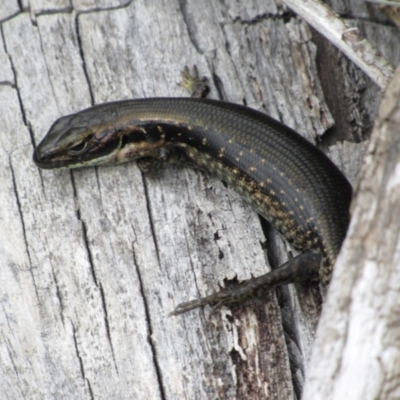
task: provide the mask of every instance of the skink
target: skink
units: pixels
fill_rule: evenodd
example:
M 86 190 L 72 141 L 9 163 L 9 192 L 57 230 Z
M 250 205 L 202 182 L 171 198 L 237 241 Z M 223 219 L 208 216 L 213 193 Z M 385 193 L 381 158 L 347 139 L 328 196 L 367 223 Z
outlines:
M 35 150 L 33 157 L 35 164 L 42 168 L 81 167 L 108 164 L 117 164 L 136 159 L 143 171 L 153 173 L 173 160 L 189 161 L 201 169 L 211 172 L 235 189 L 268 221 L 302 254 L 264 276 L 250 280 L 234 289 L 225 290 L 204 298 L 181 304 L 172 314 L 178 314 L 205 304 L 218 305 L 237 301 L 247 297 L 262 286 L 262 290 L 267 290 L 281 284 L 318 277 L 326 285 L 329 281 L 333 265 L 345 236 L 349 221 L 349 208 L 352 192 L 349 182 L 325 154 L 287 126 L 260 112 L 240 105 L 214 100 L 190 98 L 150 98 L 115 102 L 98 105 L 58 119 Z

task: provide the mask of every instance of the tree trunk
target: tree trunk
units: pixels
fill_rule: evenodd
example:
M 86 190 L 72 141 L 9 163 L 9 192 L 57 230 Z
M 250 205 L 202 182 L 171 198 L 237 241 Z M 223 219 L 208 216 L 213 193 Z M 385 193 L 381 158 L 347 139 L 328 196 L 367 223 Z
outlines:
M 159 179 L 144 178 L 135 164 L 78 170 L 40 170 L 32 163 L 32 152 L 56 118 L 102 102 L 141 97 L 187 95 L 178 84 L 183 66 L 196 64 L 201 74 L 210 76 L 211 97 L 244 104 L 263 111 L 290 126 L 325 150 L 355 184 L 365 144 L 379 101 L 379 89 L 337 50 L 279 3 L 268 1 L 238 2 L 157 0 L 128 2 L 123 0 L 83 1 L 43 0 L 30 1 L 31 10 L 21 10 L 17 1 L 8 0 L 0 5 L 2 29 L 0 52 L 0 153 L 0 235 L 0 344 L 0 383 L 4 399 L 41 398 L 229 399 L 258 398 L 289 399 L 301 396 L 323 296 L 316 285 L 287 286 L 261 299 L 213 311 L 207 307 L 168 319 L 168 315 L 180 302 L 191 300 L 268 271 L 287 259 L 290 248 L 231 190 L 214 178 L 188 168 L 169 168 Z M 399 59 L 399 33 L 391 26 L 364 23 L 365 31 L 372 38 L 386 37 L 379 50 L 396 63 Z M 396 286 L 388 279 L 381 282 L 378 295 Z M 387 246 L 385 255 L 392 263 L 396 246 Z M 374 213 L 379 213 L 381 205 L 377 201 Z M 376 266 L 387 259 L 376 257 Z M 345 248 L 354 248 L 357 238 Z M 345 252 L 340 259 L 348 265 Z M 358 235 L 352 224 L 351 236 Z
M 321 320 L 313 353 L 308 382 L 304 395 L 304 399 L 342 399 L 346 398 L 367 399 L 400 399 L 400 331 L 398 321 L 399 317 L 400 247 L 400 142 L 399 138 L 400 114 L 400 68 L 398 68 L 394 78 L 390 84 L 380 108 L 379 116 L 372 135 L 354 202 L 352 220 L 347 239 L 337 263 L 335 274 Z

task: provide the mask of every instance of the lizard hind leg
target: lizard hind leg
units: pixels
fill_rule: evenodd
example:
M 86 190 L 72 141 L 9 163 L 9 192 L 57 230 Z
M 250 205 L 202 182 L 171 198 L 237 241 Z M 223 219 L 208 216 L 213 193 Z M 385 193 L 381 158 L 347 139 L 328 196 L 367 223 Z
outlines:
M 260 291 L 269 291 L 278 286 L 291 283 L 318 279 L 321 260 L 320 254 L 310 250 L 288 261 L 278 268 L 258 277 L 250 279 L 235 288 L 230 288 L 202 298 L 179 304 L 175 310 L 168 315 L 178 315 L 201 306 L 208 305 L 216 307 L 232 303 L 241 302 L 249 298 Z

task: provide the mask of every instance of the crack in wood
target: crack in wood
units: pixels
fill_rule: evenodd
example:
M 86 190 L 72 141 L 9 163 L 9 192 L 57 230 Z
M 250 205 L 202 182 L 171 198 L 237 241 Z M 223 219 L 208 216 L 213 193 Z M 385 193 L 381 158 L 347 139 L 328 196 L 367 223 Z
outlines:
M 150 347 L 152 356 L 159 389 L 160 396 L 161 400 L 166 400 L 167 398 L 164 389 L 163 379 L 163 375 L 161 369 L 158 359 L 158 354 L 156 345 L 153 341 L 152 337 L 153 333 L 153 329 L 151 319 L 151 315 L 149 311 L 149 306 L 147 302 L 147 297 L 146 297 L 141 275 L 140 269 L 137 261 L 134 246 L 134 242 L 132 242 L 132 251 L 133 263 L 135 267 L 139 282 L 139 288 L 143 302 L 148 332 L 147 341 Z

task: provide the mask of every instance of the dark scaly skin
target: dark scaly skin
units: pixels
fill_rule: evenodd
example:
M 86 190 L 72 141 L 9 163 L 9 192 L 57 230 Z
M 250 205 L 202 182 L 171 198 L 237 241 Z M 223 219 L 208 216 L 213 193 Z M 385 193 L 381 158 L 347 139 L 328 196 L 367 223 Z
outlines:
M 223 291 L 207 297 L 179 305 L 172 314 L 175 315 L 206 304 L 219 305 L 238 301 L 251 295 L 262 286 L 263 290 L 270 289 L 279 285 L 318 277 L 326 285 L 329 281 L 333 265 L 347 231 L 352 190 L 348 181 L 327 156 L 290 128 L 262 113 L 240 105 L 213 100 L 189 98 L 150 98 L 101 104 L 57 120 L 34 152 L 33 160 L 41 168 L 68 168 L 108 164 L 116 164 L 136 159 L 142 170 L 148 173 L 155 173 L 172 160 L 188 160 L 201 169 L 209 171 L 225 181 L 236 190 L 302 254 L 262 277 L 251 279 L 237 288 Z

